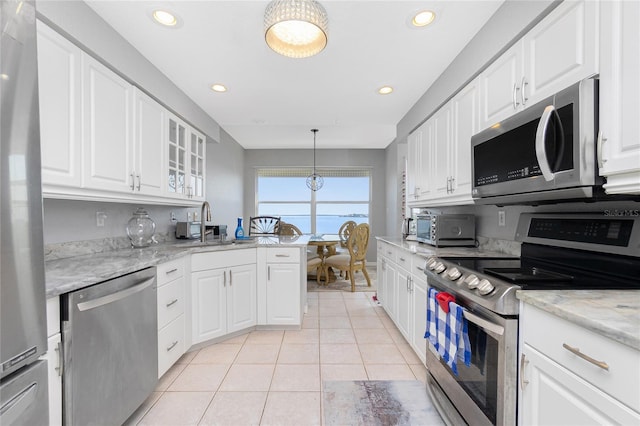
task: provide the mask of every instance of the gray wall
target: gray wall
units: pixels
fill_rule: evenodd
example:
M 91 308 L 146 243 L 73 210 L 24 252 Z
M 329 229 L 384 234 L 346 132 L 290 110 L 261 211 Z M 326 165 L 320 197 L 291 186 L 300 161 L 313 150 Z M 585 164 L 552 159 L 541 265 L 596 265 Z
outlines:
M 103 61 L 129 81 L 145 91 L 207 135 L 206 197 L 213 208 L 213 222 L 232 225 L 235 219 L 242 211 L 243 177 L 242 173 L 244 150 L 233 138 L 219 128 L 218 124 L 127 42 L 90 9 L 83 1 L 42 1 L 37 4 L 39 17 L 96 57 Z M 125 227 L 134 210 L 141 205 L 135 204 L 56 200 L 44 200 L 44 244 L 126 236 Z M 175 212 L 178 220 L 187 220 L 187 212 L 200 210 L 169 206 L 145 206 L 156 223 L 158 233 L 173 232 L 174 228 L 170 220 L 170 212 Z M 96 212 L 105 212 L 107 217 L 104 227 L 96 227 Z
M 371 234 L 367 258 L 371 262 L 375 261 L 376 255 L 375 236 L 381 236 L 386 235 L 386 193 L 385 150 L 354 149 L 336 150 L 316 150 L 316 167 L 320 168 L 325 167 L 346 167 L 357 168 L 362 167 L 371 169 L 371 182 L 372 188 L 370 220 Z M 245 183 L 244 202 L 244 212 L 243 216 L 245 219 L 255 214 L 256 196 L 256 183 L 255 172 L 257 168 L 266 167 L 313 167 L 313 151 L 308 149 L 290 150 L 266 150 L 245 150 L 245 158 L 244 179 Z

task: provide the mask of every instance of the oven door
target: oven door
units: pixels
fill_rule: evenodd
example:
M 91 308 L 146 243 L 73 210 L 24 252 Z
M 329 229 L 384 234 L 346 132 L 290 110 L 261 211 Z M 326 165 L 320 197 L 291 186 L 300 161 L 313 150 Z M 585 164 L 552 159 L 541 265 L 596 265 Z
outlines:
M 442 361 L 430 343 L 427 351 L 426 362 L 429 371 L 438 386 L 428 385 L 432 393 L 444 393 L 452 405 L 448 407 L 438 406 L 439 411 L 447 418 L 454 407 L 469 425 L 512 425 L 516 423 L 517 385 L 517 337 L 518 319 L 504 318 L 483 309 L 472 312 L 465 308 L 465 314 L 471 346 L 471 363 L 468 367 L 462 361 L 457 362 L 458 376 Z M 442 398 L 432 398 L 436 400 L 442 400 Z

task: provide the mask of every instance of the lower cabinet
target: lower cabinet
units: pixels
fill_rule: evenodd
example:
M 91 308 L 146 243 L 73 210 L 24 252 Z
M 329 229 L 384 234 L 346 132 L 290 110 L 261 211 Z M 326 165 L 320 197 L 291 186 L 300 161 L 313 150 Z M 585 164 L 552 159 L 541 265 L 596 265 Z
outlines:
M 637 379 L 629 381 L 629 377 L 640 377 L 639 354 L 636 350 L 529 305 L 522 304 L 521 315 L 519 398 L 519 425 L 556 424 L 596 425 L 607 424 L 640 424 L 640 384 Z
M 256 249 L 244 249 L 192 254 L 191 263 L 192 311 L 192 343 L 197 344 L 236 331 L 255 326 L 257 321 Z
M 424 336 L 426 329 L 427 297 L 427 282 L 425 277 L 421 270 L 424 261 L 422 258 L 418 259 L 414 258 L 414 262 L 413 271 L 418 271 L 412 275 L 411 284 L 411 296 L 410 303 L 412 304 L 411 309 L 411 332 L 409 336 L 409 343 L 423 364 L 426 364 L 426 359 L 427 341 Z
M 62 425 L 62 381 L 63 367 L 62 346 L 60 322 L 60 301 L 58 295 L 47 300 L 46 305 L 47 327 L 47 334 L 48 338 L 47 347 L 47 351 L 40 359 L 47 360 L 48 376 L 49 423 L 51 426 Z
M 259 325 L 301 325 L 303 308 L 302 284 L 307 282 L 302 280 L 301 257 L 301 249 L 296 247 L 264 247 L 258 248 L 259 292 Z
M 158 338 L 158 377 L 162 376 L 186 351 L 185 304 L 185 259 L 181 258 L 157 266 L 157 304 Z

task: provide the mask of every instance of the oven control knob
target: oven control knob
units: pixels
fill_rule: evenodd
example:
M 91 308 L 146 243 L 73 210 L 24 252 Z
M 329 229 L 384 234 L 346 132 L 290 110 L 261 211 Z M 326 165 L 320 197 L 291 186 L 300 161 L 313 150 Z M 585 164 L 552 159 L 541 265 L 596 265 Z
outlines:
M 495 288 L 493 284 L 487 280 L 483 278 L 478 285 L 478 291 L 482 296 L 487 295 L 492 292 Z
M 479 281 L 480 281 L 476 275 L 472 274 L 468 276 L 467 276 L 464 281 L 469 289 L 473 289 L 477 288 Z
M 437 273 L 439 274 L 446 270 L 446 266 L 441 262 L 437 262 L 437 264 L 435 265 L 433 270 Z
M 457 280 L 462 274 L 457 268 L 453 267 L 447 271 L 447 278 L 448 278 L 453 281 Z
M 436 258 L 434 257 L 430 257 L 426 262 L 426 267 L 430 269 L 430 270 L 434 270 L 435 269 L 435 265 L 438 263 Z

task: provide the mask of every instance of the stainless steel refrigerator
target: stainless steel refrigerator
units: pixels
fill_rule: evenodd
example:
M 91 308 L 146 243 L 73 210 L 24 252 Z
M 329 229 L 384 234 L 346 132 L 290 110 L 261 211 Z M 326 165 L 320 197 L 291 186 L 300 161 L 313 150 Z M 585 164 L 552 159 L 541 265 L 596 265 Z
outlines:
M 47 363 L 38 359 L 47 349 L 43 237 L 43 218 L 41 188 L 39 118 L 36 47 L 36 15 L 34 1 L 1 0 L 0 5 L 1 44 L 0 49 L 0 425 L 47 425 L 48 418 Z

